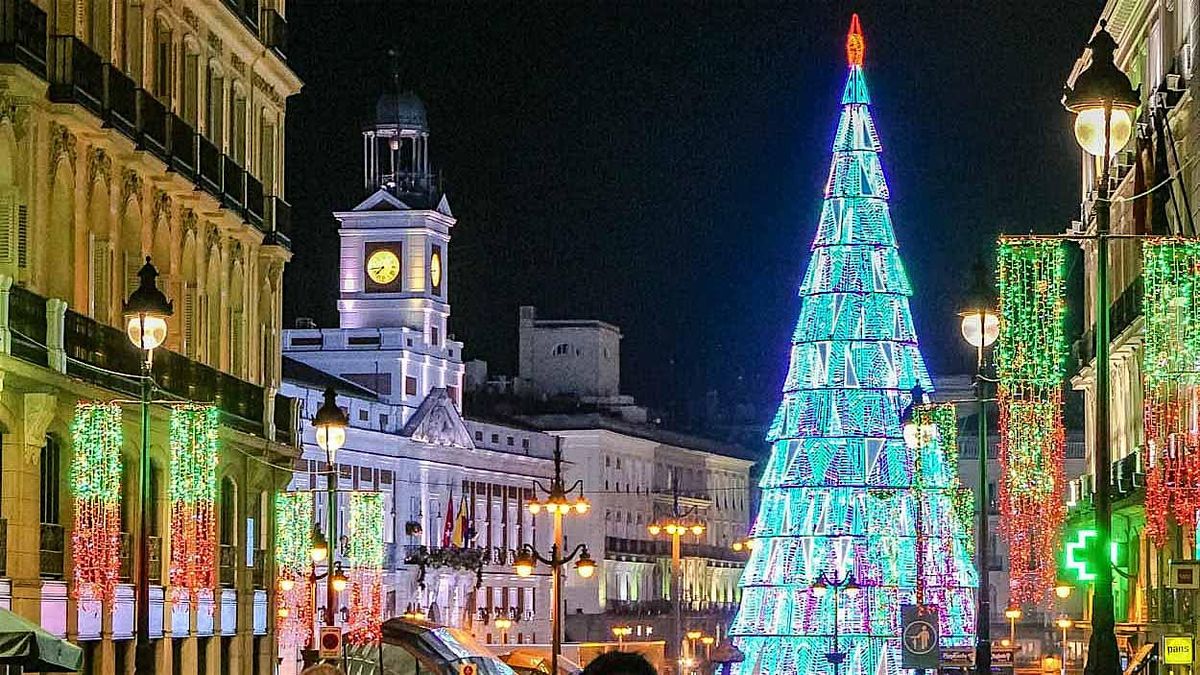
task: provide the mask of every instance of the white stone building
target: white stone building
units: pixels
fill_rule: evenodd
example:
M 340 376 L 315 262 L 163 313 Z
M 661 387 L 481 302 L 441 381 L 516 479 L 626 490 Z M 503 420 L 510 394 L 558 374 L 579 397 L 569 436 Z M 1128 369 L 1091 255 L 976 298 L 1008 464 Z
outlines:
M 383 491 L 386 502 L 384 608 L 387 617 L 418 607 L 439 623 L 468 628 L 480 638 L 494 643 L 526 643 L 549 640 L 549 577 L 518 578 L 511 565 L 515 550 L 525 543 L 542 544 L 545 526 L 525 509 L 535 478 L 544 482 L 553 472 L 553 438 L 530 428 L 464 420 L 461 414 L 462 344 L 446 337 L 449 281 L 446 264 L 454 218 L 430 168 L 425 107 L 415 95 L 408 93 L 382 95 L 376 107 L 376 121 L 363 131 L 366 198 L 351 210 L 334 214 L 341 224 L 339 328 L 300 328 L 284 331 L 283 390 L 302 400 L 302 456 L 290 487 L 317 490 L 316 510 L 325 529 L 325 455 L 316 445 L 311 423 L 326 387 L 334 387 L 350 421 L 346 444 L 337 457 L 340 490 L 366 489 Z M 474 534 L 459 546 L 446 546 L 444 534 L 448 507 L 457 517 L 465 505 Z M 478 572 L 436 563 L 448 547 L 466 549 L 481 562 Z M 501 612 L 517 621 L 505 634 L 495 630 L 493 621 Z M 347 511 L 340 507 L 339 532 L 345 532 Z M 416 564 L 423 553 L 429 565 Z

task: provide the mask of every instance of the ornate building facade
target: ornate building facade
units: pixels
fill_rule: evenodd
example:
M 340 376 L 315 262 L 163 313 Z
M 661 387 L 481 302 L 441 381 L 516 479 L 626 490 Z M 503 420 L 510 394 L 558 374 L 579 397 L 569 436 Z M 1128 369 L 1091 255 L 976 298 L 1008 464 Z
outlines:
M 1129 664 L 1126 672 L 1139 671 L 1154 662 L 1157 646 L 1165 634 L 1195 634 L 1198 622 L 1190 591 L 1168 587 L 1172 561 L 1196 559 L 1195 535 L 1172 527 L 1164 546 L 1155 546 L 1147 535 L 1144 495 L 1149 462 L 1143 418 L 1143 392 L 1145 387 L 1142 246 L 1136 239 L 1113 239 L 1110 245 L 1110 269 L 1111 381 L 1109 442 L 1112 451 L 1113 537 L 1116 547 L 1114 583 L 1118 645 Z M 1118 44 L 1114 62 L 1140 90 L 1141 106 L 1135 111 L 1133 139 L 1115 154 L 1110 184 L 1113 195 L 1111 229 L 1117 236 L 1158 234 L 1196 237 L 1197 177 L 1194 154 L 1200 129 L 1194 109 L 1198 6 L 1195 0 L 1144 3 L 1131 0 L 1108 0 L 1099 17 Z M 1080 366 L 1071 384 L 1084 393 L 1088 467 L 1094 466 L 1093 432 L 1096 414 L 1094 350 L 1096 251 L 1092 242 L 1083 241 L 1085 290 L 1084 334 L 1076 345 Z M 1069 234 L 1094 234 L 1098 168 L 1095 158 L 1083 155 L 1081 165 L 1082 186 L 1080 220 L 1071 225 Z M 1095 479 L 1091 470 L 1070 486 L 1072 528 L 1088 524 Z M 1069 639 L 1070 667 L 1082 667 L 1090 617 L 1085 615 Z M 1084 50 L 1070 75 L 1071 83 L 1089 63 L 1088 54 Z M 1083 613 L 1089 605 L 1086 585 L 1076 602 Z
M 294 407 L 278 394 L 282 271 L 290 256 L 283 178 L 285 100 L 301 86 L 283 56 L 284 0 L 12 0 L 0 12 L 0 352 L 3 486 L 0 509 L 7 531 L 0 604 L 84 646 L 88 673 L 124 672 L 132 665 L 133 595 L 128 581 L 138 564 L 151 567 L 151 632 L 159 672 L 269 672 L 275 659 L 271 607 L 273 494 L 289 477 L 281 468 L 294 452 Z M 140 427 L 135 408 L 124 412 L 122 580 L 113 603 L 80 602 L 70 591 L 74 553 L 70 546 L 75 508 L 68 471 L 74 455 L 69 428 L 76 401 L 127 399 L 137 391 L 138 355 L 123 334 L 122 302 L 139 282 L 136 273 L 148 256 L 160 272 L 159 286 L 175 304 L 166 342 L 154 355 L 157 398 L 215 403 L 221 409 L 218 489 L 220 581 L 210 602 L 174 603 L 164 574 L 170 550 L 168 483 L 168 406 L 155 404 L 151 418 L 152 536 L 149 561 L 134 560 Z

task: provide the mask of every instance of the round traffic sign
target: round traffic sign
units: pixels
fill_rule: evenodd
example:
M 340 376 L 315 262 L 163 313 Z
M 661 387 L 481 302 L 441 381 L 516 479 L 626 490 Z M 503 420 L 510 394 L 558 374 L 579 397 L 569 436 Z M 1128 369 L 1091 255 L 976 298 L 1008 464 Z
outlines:
M 932 652 L 938 644 L 936 627 L 928 621 L 918 619 L 908 624 L 903 633 L 903 639 L 907 650 L 914 655 L 923 655 Z

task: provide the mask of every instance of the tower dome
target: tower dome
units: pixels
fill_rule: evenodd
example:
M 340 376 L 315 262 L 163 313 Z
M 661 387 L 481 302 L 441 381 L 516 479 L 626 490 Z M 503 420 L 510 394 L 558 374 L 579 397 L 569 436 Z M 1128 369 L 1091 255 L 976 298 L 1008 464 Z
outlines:
M 384 92 L 379 98 L 376 104 L 375 117 L 375 124 L 379 127 L 391 126 L 395 125 L 405 129 L 428 131 L 425 105 L 413 91 L 397 92 Z

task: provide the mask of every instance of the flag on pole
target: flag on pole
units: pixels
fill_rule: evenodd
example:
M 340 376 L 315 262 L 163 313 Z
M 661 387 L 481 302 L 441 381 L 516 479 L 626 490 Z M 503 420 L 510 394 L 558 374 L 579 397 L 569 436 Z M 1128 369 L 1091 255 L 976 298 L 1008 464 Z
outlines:
M 441 545 L 444 549 L 451 546 L 454 524 L 453 497 L 447 500 L 447 509 L 443 529 Z
M 455 520 L 452 538 L 452 545 L 460 548 L 466 545 L 468 536 L 467 532 L 469 527 L 468 518 L 468 505 L 465 491 L 461 494 L 458 515 Z

